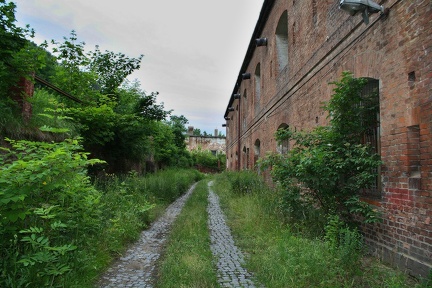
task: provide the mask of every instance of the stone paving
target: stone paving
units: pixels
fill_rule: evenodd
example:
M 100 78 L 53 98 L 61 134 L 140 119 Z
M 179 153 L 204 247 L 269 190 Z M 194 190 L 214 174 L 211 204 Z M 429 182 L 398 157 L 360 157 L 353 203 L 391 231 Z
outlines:
M 165 245 L 166 240 L 172 224 L 181 211 L 185 203 L 195 188 L 194 184 L 188 192 L 178 199 L 168 207 L 162 217 L 153 223 L 149 229 L 142 232 L 139 240 L 125 252 L 125 254 L 113 264 L 101 278 L 97 285 L 102 288 L 124 288 L 128 287 L 141 288 L 149 288 L 153 287 L 156 274 L 155 267 Z M 229 228 L 226 224 L 225 217 L 220 208 L 218 196 L 211 189 L 212 182 L 209 182 L 209 188 L 208 205 L 207 210 L 209 214 L 209 218 L 208 222 L 211 241 L 211 249 L 217 265 L 218 281 L 221 287 L 240 287 L 249 288 L 256 287 L 253 282 L 251 274 L 241 266 L 244 262 L 244 256 L 235 244 Z
M 224 215 L 219 204 L 219 198 L 211 189 L 212 182 L 209 182 L 209 193 L 208 200 L 209 202 L 207 210 L 209 214 L 208 225 L 209 225 L 211 244 L 211 250 L 217 262 L 218 276 L 218 281 L 221 287 L 255 287 L 252 274 L 242 267 L 244 263 L 244 257 L 242 253 L 235 244 L 229 228 L 226 223 Z
M 99 283 L 99 287 L 110 288 L 123 288 L 127 287 L 142 288 L 149 288 L 153 287 L 154 269 L 164 247 L 171 225 L 180 213 L 185 203 L 195 188 L 195 184 L 182 196 L 170 205 L 159 219 L 153 223 L 149 229 L 142 232 L 139 240 L 125 252 L 125 255 L 118 260 L 114 264 L 102 277 Z

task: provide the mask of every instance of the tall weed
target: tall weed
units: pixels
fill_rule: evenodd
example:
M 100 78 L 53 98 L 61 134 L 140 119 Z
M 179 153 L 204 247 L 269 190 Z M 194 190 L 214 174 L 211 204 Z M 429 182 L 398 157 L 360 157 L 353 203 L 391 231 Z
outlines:
M 107 180 L 96 188 L 87 175 L 87 166 L 103 162 L 96 159 L 89 160 L 84 152 L 78 140 L 70 139 L 56 143 L 8 140 L 10 148 L 0 148 L 0 287 L 92 287 L 94 280 L 109 261 L 124 249 L 127 243 L 137 238 L 140 232 L 150 221 L 150 212 L 155 204 L 163 202 L 168 203 L 185 191 L 187 187 L 200 178 L 201 174 L 197 171 L 179 170 L 164 171 L 144 177 L 133 175 L 122 177 L 109 176 Z M 158 183 L 155 187 L 148 183 Z
M 254 172 L 245 170 L 246 171 L 234 172 L 236 173 L 230 172 L 226 172 L 225 174 L 230 183 L 232 188 L 235 193 L 244 194 L 250 194 L 254 192 L 258 192 L 264 188 L 263 180 Z
M 363 237 L 356 227 L 350 227 L 340 219 L 338 215 L 331 215 L 325 228 L 325 234 L 324 238 L 330 249 L 330 250 L 344 269 L 353 271 L 358 268 L 362 256 L 364 256 L 364 244 Z
M 19 286 L 23 282 L 33 286 L 56 285 L 60 283 L 63 276 L 73 269 L 73 265 L 67 261 L 68 257 L 77 247 L 77 236 L 95 228 L 100 214 L 97 205 L 101 195 L 90 183 L 89 178 L 86 174 L 86 166 L 100 162 L 96 159 L 88 160 L 87 154 L 79 151 L 81 147 L 77 140 L 68 140 L 58 143 L 47 143 L 27 141 L 17 141 L 6 139 L 12 148 L 1 148 L 0 162 L 0 235 L 2 239 L 0 246 L 1 259 L 0 266 L 0 286 Z
M 220 196 L 222 208 L 227 216 L 227 220 L 235 239 L 236 243 L 246 255 L 246 266 L 252 272 L 265 287 L 427 287 L 427 284 L 421 284 L 410 280 L 403 274 L 381 264 L 375 259 L 363 256 L 362 238 L 358 231 L 348 226 L 335 216 L 328 219 L 325 237 L 304 237 L 302 233 L 297 233 L 297 229 L 293 229 L 294 218 L 289 223 L 281 220 L 277 205 L 270 203 L 280 197 L 279 192 L 266 188 L 260 190 L 256 189 L 251 193 L 244 194 L 234 190 L 232 184 L 236 171 L 217 175 L 214 187 L 214 191 Z M 327 222 L 325 217 L 321 222 Z

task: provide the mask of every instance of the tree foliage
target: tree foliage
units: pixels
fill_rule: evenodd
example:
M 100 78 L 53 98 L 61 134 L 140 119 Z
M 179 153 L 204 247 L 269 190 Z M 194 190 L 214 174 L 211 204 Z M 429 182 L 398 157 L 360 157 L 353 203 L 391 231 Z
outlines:
M 70 108 L 64 109 L 64 114 L 72 119 L 80 136 L 83 137 L 83 146 L 94 157 L 103 159 L 109 164 L 105 169 L 109 172 L 126 172 L 135 166 L 140 170 L 144 169 L 143 164 L 154 150 L 150 137 L 155 134 L 155 122 L 164 120 L 171 112 L 164 109 L 163 103 L 157 104 L 157 93 L 148 94 L 142 90 L 138 81 L 130 82 L 125 78 L 135 70 L 139 68 L 142 57 L 134 58 L 129 57 L 122 53 L 116 53 L 108 51 L 101 52 L 98 46 L 95 51 L 85 54 L 85 42 L 79 42 L 76 34 L 73 30 L 69 38 L 65 37 L 63 43 L 53 42 L 54 46 L 53 55 L 57 59 L 58 65 L 52 80 L 55 84 L 85 101 L 86 105 L 78 105 L 68 102 Z M 160 143 L 169 145 L 169 143 Z
M 187 119 L 183 116 L 174 116 L 171 121 L 165 121 L 172 111 L 165 111 L 163 104 L 157 104 L 157 93 L 146 94 L 137 81 L 130 83 L 125 78 L 138 68 L 142 57 L 130 58 L 121 53 L 95 51 L 91 53 L 86 52 L 85 43 L 79 41 L 74 31 L 61 43 L 53 41 L 54 48 L 52 53 L 47 52 L 48 42 L 39 47 L 24 38 L 31 36 L 32 32 L 28 27 L 22 28 L 15 26 L 15 4 L 0 0 L 0 128 L 6 125 L 13 130 L 11 120 L 18 119 L 20 115 L 12 113 L 14 101 L 10 99 L 10 90 L 20 77 L 26 77 L 34 71 L 46 77 L 50 82 L 86 103 L 78 104 L 37 86 L 35 96 L 30 100 L 36 115 L 27 123 L 21 123 L 23 129 L 33 130 L 39 141 L 1 139 L 0 162 L 0 287 L 83 287 L 74 283 L 80 282 L 82 274 L 88 275 L 101 270 L 100 250 L 104 250 L 104 262 L 114 250 L 117 254 L 121 246 L 135 237 L 148 221 L 148 211 L 153 205 L 148 202 L 148 198 L 170 201 L 182 194 L 199 173 L 170 172 L 169 181 L 159 179 L 147 183 L 135 181 L 137 185 L 129 187 L 121 181 L 108 193 L 102 193 L 93 185 L 88 173 L 90 169 L 98 172 L 105 167 L 107 172 L 126 173 L 133 169 L 141 173 L 146 160 L 155 160 L 167 166 L 188 166 L 188 155 L 185 150 L 182 132 Z M 111 177 L 106 172 L 103 177 Z
M 25 48 L 28 43 L 24 37 L 33 36 L 33 30 L 28 26 L 24 28 L 17 27 L 15 23 L 16 22 L 15 13 L 16 5 L 12 2 L 6 2 L 6 0 L 0 0 L 0 92 L 2 97 L 7 96 L 7 92 L 12 85 L 15 85 L 21 75 L 20 74 L 23 70 L 29 72 L 24 65 L 25 63 L 19 63 L 19 61 L 15 61 L 21 50 Z M 19 67 L 12 68 L 12 64 L 20 64 Z
M 226 156 L 223 152 L 216 155 L 211 152 L 212 151 L 207 150 L 203 150 L 199 147 L 191 151 L 191 156 L 193 161 L 193 165 L 205 171 L 214 172 L 222 172 L 226 167 Z
M 34 32 L 28 25 L 24 28 L 16 26 L 15 10 L 16 6 L 13 2 L 9 2 L 4 0 L 0 0 L 0 133 L 9 136 L 22 134 L 20 129 L 24 124 L 22 117 L 22 105 L 27 99 L 27 95 L 20 93 L 21 89 L 20 85 L 24 84 L 24 79 L 31 79 L 32 72 L 42 67 L 43 52 L 35 45 L 25 38 L 33 38 Z
M 43 88 L 36 86 L 35 98 L 30 101 L 38 113 L 30 123 L 46 127 L 47 133 L 69 131 L 63 138 L 73 136 L 81 136 L 84 149 L 90 153 L 91 157 L 104 159 L 107 163 L 107 172 L 126 172 L 133 167 L 142 171 L 145 162 L 150 159 L 161 160 L 160 166 L 172 165 L 189 166 L 189 159 L 185 148 L 184 135 L 187 119 L 183 116 L 173 116 L 169 121 L 165 120 L 172 112 L 164 109 L 163 103 L 157 103 L 158 93 L 147 93 L 142 90 L 138 81 L 130 82 L 125 78 L 139 68 L 143 55 L 136 58 L 109 51 L 102 52 L 97 45 L 94 51 L 87 52 L 84 41 L 80 41 L 75 31 L 61 41 L 51 41 L 51 45 L 46 42 L 39 47 L 24 39 L 32 34 L 32 30 L 15 26 L 15 3 L 0 2 L 2 33 L 0 67 L 0 80 L 11 77 L 11 71 L 19 71 L 18 76 L 28 75 L 32 70 L 41 73 L 48 81 L 77 98 L 82 100 L 84 104 L 73 102 L 72 100 L 56 96 L 50 92 L 38 92 Z M 11 126 L 11 119 L 19 118 L 12 113 L 16 106 L 13 101 L 0 101 L 0 123 Z M 0 81 L 2 96 L 6 95 L 16 79 L 8 82 Z M 61 139 L 61 137 L 51 137 L 51 139 Z M 42 108 L 36 105 L 48 105 Z M 50 46 L 52 52 L 47 52 Z M 73 123 L 71 127 L 68 121 Z
M 97 74 L 97 81 L 99 88 L 103 94 L 114 94 L 116 89 L 121 85 L 128 75 L 129 75 L 134 71 L 139 69 L 143 55 L 141 55 L 137 58 L 131 58 L 122 53 L 115 53 L 111 51 L 102 52 L 97 45 L 95 50 L 89 54 L 91 59 L 89 65 L 90 70 Z

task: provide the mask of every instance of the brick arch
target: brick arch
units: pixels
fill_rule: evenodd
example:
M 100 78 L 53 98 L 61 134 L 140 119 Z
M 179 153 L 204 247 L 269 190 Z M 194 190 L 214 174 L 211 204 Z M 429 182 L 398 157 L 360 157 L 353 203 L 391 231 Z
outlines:
M 248 98 L 247 89 L 245 88 L 242 95 L 243 96 L 242 107 L 242 127 L 242 131 L 244 131 L 246 130 L 246 126 L 247 116 L 248 113 L 245 113 L 245 111 L 248 111 Z
M 258 139 L 256 139 L 254 143 L 254 165 L 255 165 L 260 156 L 261 152 L 261 141 Z
M 343 61 L 341 67 L 336 75 L 340 75 L 344 71 L 351 71 L 357 77 L 363 77 L 376 79 L 380 79 L 383 71 L 381 66 L 376 63 L 383 63 L 384 59 L 384 53 L 372 50 L 363 50 L 353 55 L 351 55 Z
M 255 115 L 257 115 L 259 113 L 261 97 L 261 65 L 259 62 L 256 66 L 254 76 L 255 93 L 254 102 Z
M 242 153 L 242 163 L 243 165 L 242 169 L 245 170 L 249 168 L 249 148 L 248 148 L 245 146 L 243 146 Z

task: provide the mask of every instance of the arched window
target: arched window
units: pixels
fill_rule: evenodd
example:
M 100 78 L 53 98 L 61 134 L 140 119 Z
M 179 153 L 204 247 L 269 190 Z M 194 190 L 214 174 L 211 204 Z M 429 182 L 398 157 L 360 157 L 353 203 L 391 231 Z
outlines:
M 246 108 L 247 110 L 247 99 L 248 101 L 247 95 L 247 91 L 248 90 L 244 89 L 243 96 L 243 102 L 244 108 L 243 110 L 244 112 Z
M 247 102 L 247 91 L 248 90 L 244 89 L 243 96 L 243 106 L 242 113 L 243 117 L 242 122 L 242 128 L 244 132 L 246 129 L 246 119 L 248 111 Z
M 280 154 L 286 154 L 289 150 L 289 140 L 287 139 L 283 139 L 285 140 L 279 141 L 277 143 L 277 152 Z M 277 130 L 284 129 L 289 129 L 289 125 L 288 125 L 285 123 L 284 123 L 280 125 Z
M 278 24 L 276 30 L 276 44 L 277 54 L 278 70 L 279 72 L 283 70 L 288 64 L 288 15 L 286 9 L 281 16 L 278 22 Z
M 248 149 L 244 146 L 242 150 L 243 153 L 242 156 L 243 170 L 246 170 L 248 167 L 248 154 L 247 156 Z
M 255 70 L 255 106 L 255 113 L 257 114 L 259 111 L 260 106 L 261 90 L 261 74 L 260 63 L 258 63 Z
M 259 158 L 260 154 L 260 141 L 261 140 L 257 139 L 254 144 L 254 166 Z

